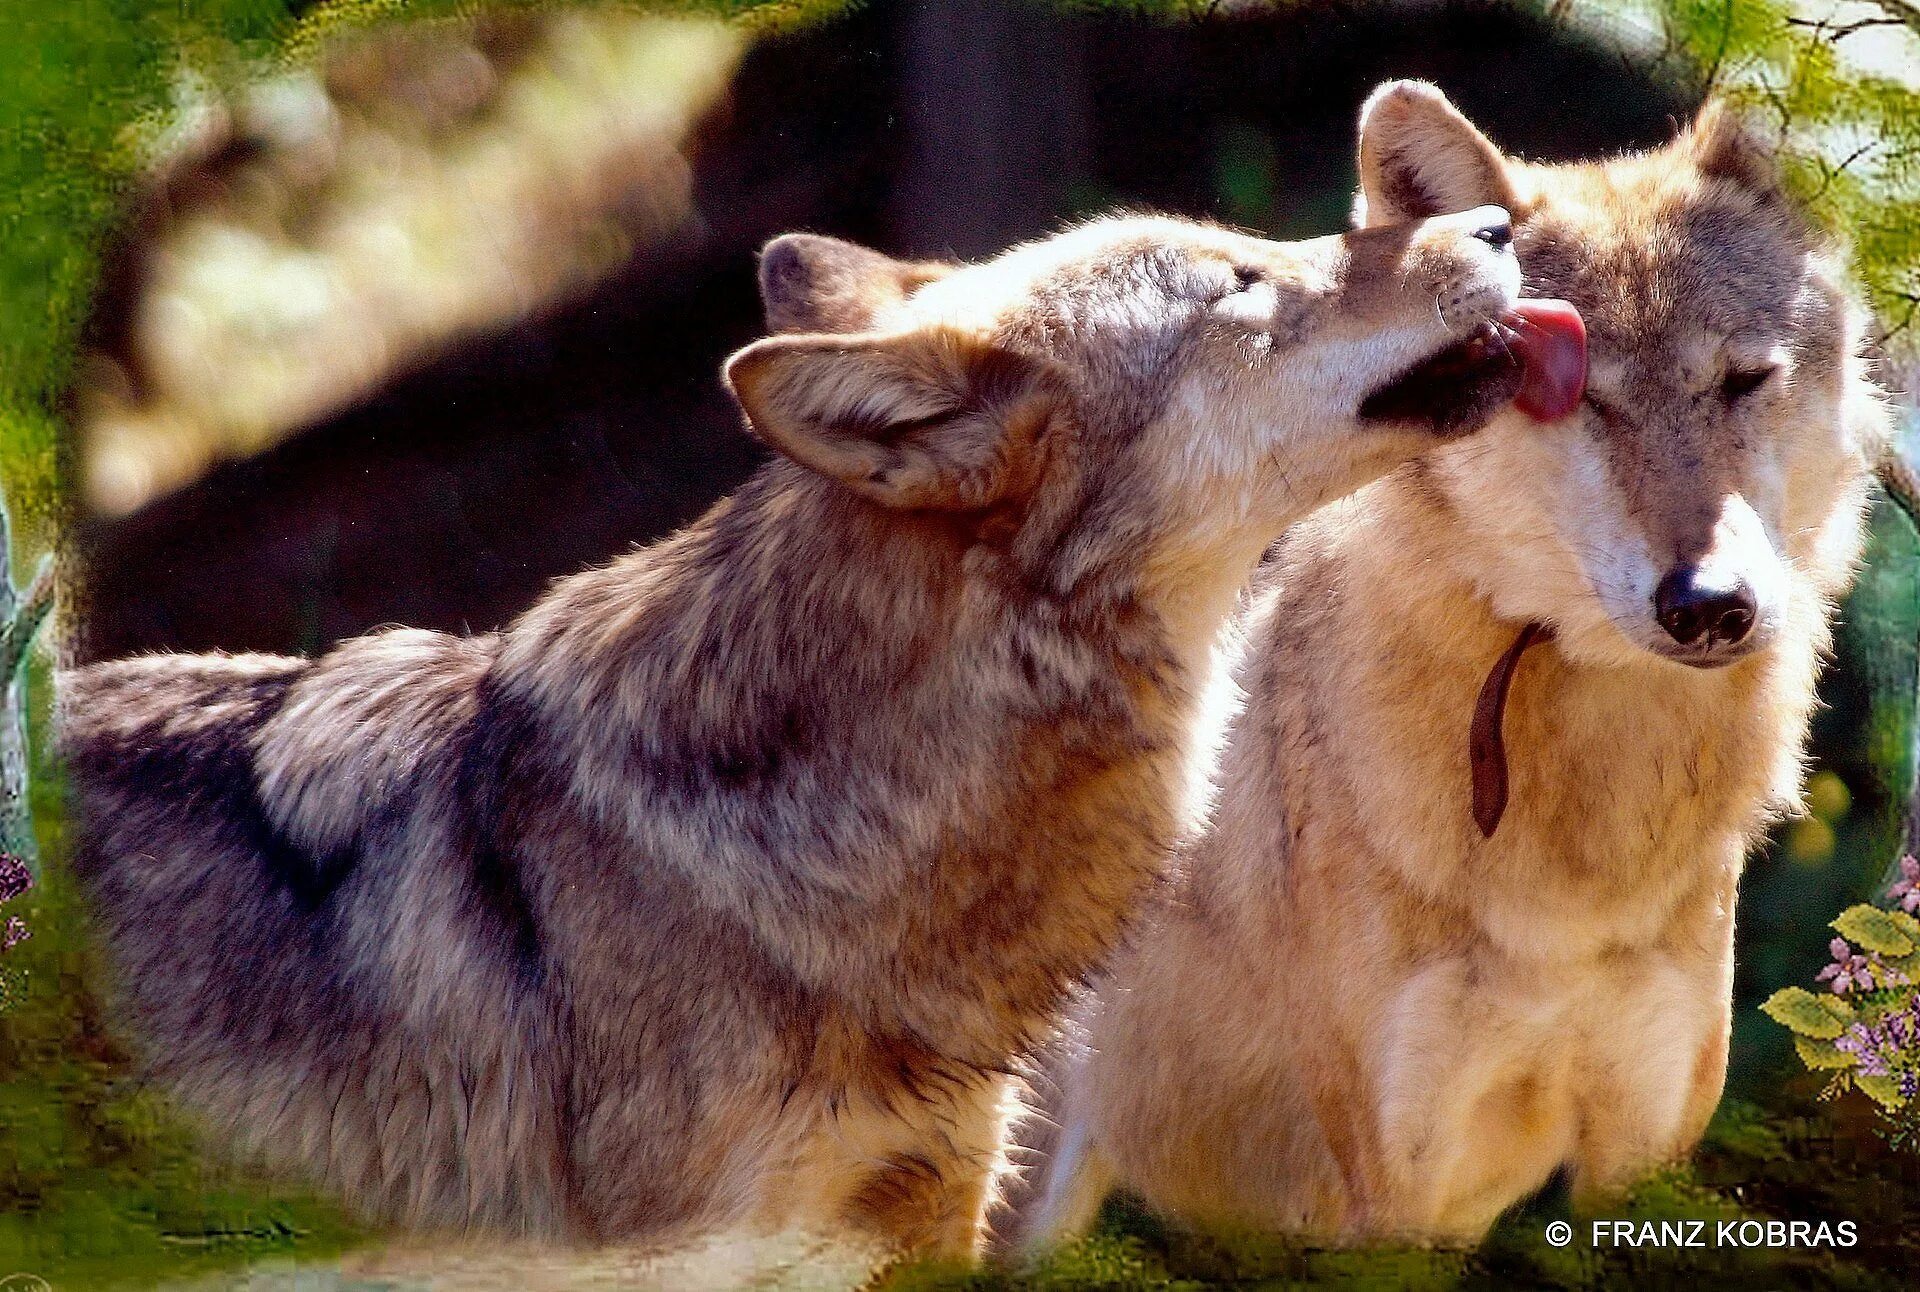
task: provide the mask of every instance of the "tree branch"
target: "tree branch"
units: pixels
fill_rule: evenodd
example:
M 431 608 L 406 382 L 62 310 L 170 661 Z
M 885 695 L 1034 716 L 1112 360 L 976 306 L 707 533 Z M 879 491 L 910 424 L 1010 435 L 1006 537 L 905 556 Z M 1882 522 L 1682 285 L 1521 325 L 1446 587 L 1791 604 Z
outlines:
M 1889 19 L 1908 28 L 1916 34 L 1920 36 L 1920 4 L 1913 0 L 1869 0 Z
M 16 678 L 27 657 L 37 632 L 53 606 L 55 586 L 53 558 L 50 554 L 42 559 L 33 579 L 17 604 L 9 622 L 0 627 L 0 686 L 10 685 Z
M 1858 147 L 1845 158 L 1837 164 L 1830 164 L 1820 159 L 1819 164 L 1823 174 L 1822 182 L 1818 190 L 1807 199 L 1809 203 L 1817 202 L 1824 197 L 1837 177 L 1850 168 L 1852 164 L 1869 152 L 1878 147 L 1881 141 L 1874 139 Z
M 1787 26 L 1808 29 L 1817 38 L 1830 38 L 1836 41 L 1863 30 L 1882 28 L 1906 26 L 1907 22 L 1901 18 L 1888 16 L 1858 18 L 1844 23 L 1835 23 L 1831 18 L 1813 19 L 1790 17 L 1785 20 Z
M 1900 322 L 1885 329 L 1876 339 L 1876 345 L 1882 347 L 1909 329 L 1915 320 L 1916 311 L 1920 309 L 1920 295 L 1902 292 L 1889 293 L 1891 299 L 1905 303 L 1906 307 Z

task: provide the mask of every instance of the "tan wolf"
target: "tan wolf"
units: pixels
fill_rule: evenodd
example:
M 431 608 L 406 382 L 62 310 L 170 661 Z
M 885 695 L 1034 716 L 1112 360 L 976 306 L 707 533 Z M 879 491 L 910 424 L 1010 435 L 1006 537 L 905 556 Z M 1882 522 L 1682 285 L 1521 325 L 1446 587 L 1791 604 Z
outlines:
M 1063 1048 L 1047 1113 L 1021 1133 L 1032 1151 L 1052 1150 L 1011 1228 L 1033 1243 L 1079 1230 L 1114 1186 L 1197 1225 L 1292 1230 L 1327 1239 L 1477 1240 L 1501 1212 L 1568 1167 L 1579 1192 L 1605 1191 L 1694 1145 L 1720 1095 L 1727 1057 L 1736 883 L 1747 848 L 1799 795 L 1802 748 L 1830 611 L 1859 557 L 1871 462 L 1883 438 L 1886 412 L 1859 359 L 1860 330 L 1835 257 L 1784 194 L 1766 151 L 1730 113 L 1711 108 L 1667 147 L 1590 165 L 1527 165 L 1504 157 L 1432 86 L 1403 81 L 1378 88 L 1360 116 L 1358 224 L 1492 203 L 1510 207 L 1527 290 L 1571 300 L 1591 329 L 1591 382 L 1576 414 L 1543 428 L 1508 415 L 1294 527 L 1257 580 L 1240 712 L 1223 758 L 1217 819 L 1098 989 L 1076 1042 Z
M 85 819 L 81 864 L 151 1067 L 238 1143 L 319 1174 L 368 1210 L 413 1222 L 664 1245 L 732 1226 L 831 1228 L 953 1256 L 974 1251 L 1002 1149 L 1012 1060 L 1048 1026 L 1065 990 L 1107 950 L 1189 820 L 1221 630 L 1265 545 L 1303 512 L 1484 421 L 1525 379 L 1495 340 L 1519 287 L 1505 212 L 1490 210 L 1288 245 L 1164 218 L 1108 218 L 974 266 L 906 264 L 830 239 L 793 235 L 770 244 L 760 274 L 773 335 L 732 356 L 725 375 L 753 431 L 782 455 L 681 534 L 558 585 L 504 632 L 467 638 L 398 629 L 344 642 L 319 659 L 165 655 L 91 666 L 64 679 L 64 742 Z

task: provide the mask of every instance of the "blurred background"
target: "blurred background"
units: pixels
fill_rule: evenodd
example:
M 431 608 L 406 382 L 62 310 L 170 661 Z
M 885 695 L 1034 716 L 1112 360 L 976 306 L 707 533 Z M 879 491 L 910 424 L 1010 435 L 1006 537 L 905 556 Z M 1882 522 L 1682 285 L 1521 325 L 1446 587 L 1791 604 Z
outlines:
M 430 20 L 383 21 L 392 4 L 290 5 L 274 40 L 163 57 L 165 95 L 114 134 L 129 174 L 57 396 L 69 443 L 70 653 L 85 660 L 160 649 L 311 652 L 384 623 L 480 632 L 508 622 L 553 579 L 670 532 L 741 481 L 759 459 L 716 379 L 723 356 L 761 331 L 753 255 L 769 236 L 795 228 L 837 234 L 906 256 L 972 257 L 1119 204 L 1211 218 L 1279 238 L 1329 233 L 1346 223 L 1357 105 L 1382 78 L 1433 79 L 1505 150 L 1536 160 L 1572 159 L 1664 142 L 1712 86 L 1732 87 L 1810 122 L 1823 149 L 1804 178 L 1855 235 L 1891 354 L 1911 343 L 1920 224 L 1887 190 L 1920 174 L 1920 138 L 1889 152 L 1875 190 L 1860 175 L 1871 146 L 1919 130 L 1920 22 L 1894 19 L 1904 2 L 1750 0 L 1650 3 L 1147 0 L 1051 4 L 1013 0 L 788 0 L 778 3 L 431 10 Z M 1743 896 L 1733 1094 L 1760 1099 L 1811 1089 L 1780 1030 L 1749 1007 L 1778 986 L 1811 980 L 1840 907 L 1871 895 L 1896 851 L 1913 770 L 1920 548 L 1909 520 L 1882 502 L 1868 568 L 1846 608 L 1816 730 L 1812 815 L 1783 829 L 1749 871 Z

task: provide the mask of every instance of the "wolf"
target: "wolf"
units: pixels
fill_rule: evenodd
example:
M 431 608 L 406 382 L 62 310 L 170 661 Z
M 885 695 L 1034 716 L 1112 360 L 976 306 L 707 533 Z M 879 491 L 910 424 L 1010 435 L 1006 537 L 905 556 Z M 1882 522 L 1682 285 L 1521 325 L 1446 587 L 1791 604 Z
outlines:
M 1578 408 L 1544 428 L 1504 413 L 1476 438 L 1445 446 L 1293 527 L 1259 575 L 1215 818 L 1050 1056 L 1041 1114 L 1019 1132 L 1024 1152 L 1044 1156 L 1017 1211 L 998 1223 L 1009 1241 L 1037 1246 L 1081 1230 L 1116 1187 L 1186 1224 L 1296 1232 L 1318 1240 L 1477 1241 L 1501 1212 L 1566 1169 L 1580 1198 L 1597 1198 L 1694 1146 L 1721 1094 L 1728 1050 L 1736 886 L 1745 854 L 1769 822 L 1799 801 L 1802 751 L 1830 614 L 1860 555 L 1871 468 L 1885 438 L 1886 410 L 1860 357 L 1861 329 L 1839 258 L 1785 192 L 1767 146 L 1733 112 L 1711 104 L 1666 147 L 1583 165 L 1530 165 L 1505 157 L 1432 85 L 1395 81 L 1375 90 L 1359 118 L 1360 226 L 1497 202 L 1511 208 L 1526 290 L 1572 301 L 1589 327 L 1592 367 Z
M 1189 823 L 1224 626 L 1264 546 L 1307 510 L 1479 425 L 1528 378 L 1498 338 L 1523 313 L 1506 212 L 1490 209 L 1286 245 L 1169 218 L 1109 217 L 973 265 L 909 263 L 818 235 L 774 240 L 759 265 L 771 334 L 732 355 L 723 377 L 773 461 L 682 533 L 559 584 L 502 632 L 465 638 L 398 628 L 343 642 L 318 658 L 168 654 L 90 665 L 63 678 L 62 739 L 82 818 L 78 861 L 150 1070 L 240 1148 L 318 1175 L 367 1212 L 412 1224 L 668 1246 L 726 1228 L 830 1229 L 941 1257 L 973 1254 L 1002 1154 L 1013 1062 L 1115 938 Z

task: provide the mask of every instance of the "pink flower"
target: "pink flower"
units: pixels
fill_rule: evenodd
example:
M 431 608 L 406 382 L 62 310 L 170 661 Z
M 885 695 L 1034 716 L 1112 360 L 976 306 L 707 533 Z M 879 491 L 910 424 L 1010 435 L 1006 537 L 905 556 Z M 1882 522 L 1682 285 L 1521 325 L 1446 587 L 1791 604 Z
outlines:
M 33 874 L 20 859 L 10 854 L 0 853 L 0 904 L 24 894 L 33 884 Z M 9 916 L 0 925 L 0 953 L 10 949 L 29 935 L 23 921 L 17 917 Z
M 1855 1058 L 1858 1073 L 1863 1076 L 1894 1078 L 1903 1097 L 1910 1098 L 1920 1089 L 1920 998 L 1914 998 L 1903 1009 L 1887 1015 L 1877 1022 L 1857 1021 L 1849 1025 L 1843 1034 L 1833 1041 L 1835 1048 Z
M 22 860 L 8 853 L 0 852 L 0 903 L 16 898 L 33 886 L 33 874 Z
M 1836 937 L 1830 943 L 1830 950 L 1835 962 L 1822 968 L 1816 976 L 1817 981 L 1829 982 L 1834 994 L 1844 995 L 1854 989 L 1871 990 L 1875 987 L 1872 965 L 1866 956 L 1855 954 L 1844 938 Z
M 1889 888 L 1887 895 L 1888 900 L 1896 903 L 1905 911 L 1910 914 L 1920 910 L 1920 858 L 1910 854 L 1900 860 L 1901 877 Z

